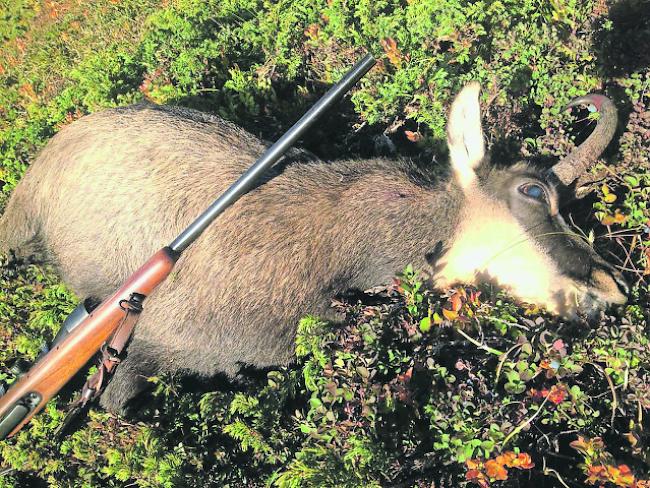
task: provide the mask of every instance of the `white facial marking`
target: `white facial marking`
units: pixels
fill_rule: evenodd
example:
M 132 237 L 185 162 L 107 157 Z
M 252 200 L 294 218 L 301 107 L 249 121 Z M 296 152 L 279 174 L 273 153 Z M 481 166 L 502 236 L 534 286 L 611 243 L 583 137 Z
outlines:
M 556 313 L 566 313 L 567 309 L 574 309 L 578 298 L 581 294 L 574 281 L 562 275 L 554 263 L 515 219 L 504 205 L 491 201 L 478 188 L 474 188 L 472 195 L 467 195 L 467 201 L 455 239 L 449 250 L 440 260 L 441 268 L 434 277 L 436 284 L 442 287 L 447 287 L 457 283 L 476 284 L 483 282 L 492 282 L 508 290 L 515 296 L 524 301 L 539 304 Z

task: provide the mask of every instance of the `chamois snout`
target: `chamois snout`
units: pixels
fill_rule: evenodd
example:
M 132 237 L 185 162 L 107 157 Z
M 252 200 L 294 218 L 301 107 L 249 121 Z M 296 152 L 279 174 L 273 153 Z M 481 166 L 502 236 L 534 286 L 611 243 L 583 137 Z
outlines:
M 621 273 L 605 262 L 601 260 L 602 262 L 595 264 L 589 275 L 589 282 L 590 286 L 578 302 L 578 314 L 584 317 L 591 319 L 596 317 L 598 312 L 613 304 L 620 305 L 627 302 L 627 295 L 629 292 L 629 287 Z

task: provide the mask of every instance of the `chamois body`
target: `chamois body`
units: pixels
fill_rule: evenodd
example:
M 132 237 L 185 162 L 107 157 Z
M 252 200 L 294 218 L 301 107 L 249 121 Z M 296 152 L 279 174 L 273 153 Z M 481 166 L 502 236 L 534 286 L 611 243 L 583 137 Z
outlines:
M 232 376 L 244 365 L 263 367 L 285 363 L 290 359 L 297 321 L 307 313 L 326 315 L 332 297 L 351 288 L 363 289 L 388 281 L 408 263 L 425 267 L 423 244 L 432 248 L 445 244 L 451 236 L 462 197 L 459 191 L 443 191 L 407 164 L 377 160 L 324 163 L 305 151 L 293 150 L 263 182 L 224 213 L 182 256 L 172 276 L 148 299 L 125 360 L 102 397 L 103 406 L 117 411 L 143 385 L 136 375 L 153 375 L 162 370 L 185 370 L 207 376 L 222 372 Z M 102 299 L 112 293 L 141 263 L 176 236 L 264 152 L 265 143 L 221 119 L 189 110 L 140 105 L 97 113 L 77 121 L 57 134 L 34 162 L 16 190 L 0 224 L 3 247 L 50 261 L 78 296 Z
M 506 170 L 491 167 L 484 156 L 477 85 L 469 85 L 455 101 L 449 124 L 451 171 L 436 180 L 405 161 L 373 160 L 324 162 L 304 150 L 291 150 L 259 185 L 229 208 L 181 257 L 171 277 L 148 298 L 125 359 L 100 400 L 103 406 L 119 413 L 146 384 L 144 377 L 167 371 L 191 372 L 208 378 L 220 372 L 234 378 L 243 366 L 266 367 L 290 361 L 297 322 L 306 314 L 328 315 L 331 298 L 350 289 L 364 289 L 387 282 L 409 263 L 427 272 L 438 285 L 489 280 L 509 288 L 519 298 L 538 302 L 560 313 L 572 312 L 576 303 L 589 310 L 626 299 L 615 285 L 623 279 L 565 226 L 557 211 L 557 195 L 536 169 L 522 163 Z M 0 249 L 54 263 L 61 276 L 80 298 L 104 299 L 153 253 L 168 243 L 252 164 L 267 144 L 223 119 L 187 109 L 142 104 L 87 116 L 62 129 L 41 152 L 15 190 L 0 221 Z M 549 241 L 542 236 L 558 234 L 565 233 Z

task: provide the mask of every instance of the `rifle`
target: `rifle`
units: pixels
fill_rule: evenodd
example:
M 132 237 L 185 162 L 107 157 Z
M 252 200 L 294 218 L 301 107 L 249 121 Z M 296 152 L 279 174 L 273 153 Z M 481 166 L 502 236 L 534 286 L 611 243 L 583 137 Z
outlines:
M 99 350 L 103 353 L 102 364 L 107 364 L 106 373 L 110 374 L 119 361 L 119 354 L 128 340 L 142 307 L 142 303 L 170 273 L 180 256 L 222 212 L 253 187 L 254 183 L 332 106 L 360 80 L 376 62 L 371 54 L 367 54 L 305 114 L 189 226 L 175 239 L 152 256 L 111 296 L 95 307 L 86 302 L 79 305 L 64 322 L 49 351 L 40 357 L 32 368 L 18 379 L 5 394 L 0 397 L 0 440 L 17 433 L 55 395 L 77 374 Z M 83 402 L 100 395 L 104 369 L 97 381 L 89 380 L 82 394 Z

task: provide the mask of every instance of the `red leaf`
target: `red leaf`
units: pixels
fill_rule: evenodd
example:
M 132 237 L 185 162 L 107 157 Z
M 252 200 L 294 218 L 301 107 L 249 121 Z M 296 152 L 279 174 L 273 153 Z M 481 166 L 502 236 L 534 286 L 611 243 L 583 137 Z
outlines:
M 413 142 L 417 142 L 421 140 L 422 139 L 422 135 L 418 132 L 408 131 L 410 130 L 405 130 L 404 133 L 409 141 Z
M 485 463 L 486 474 L 491 478 L 498 480 L 508 480 L 508 473 L 505 467 L 496 462 L 496 460 L 490 460 Z
M 399 68 L 401 65 L 403 57 L 397 46 L 396 41 L 392 38 L 389 37 L 381 40 L 380 43 L 390 63 Z

